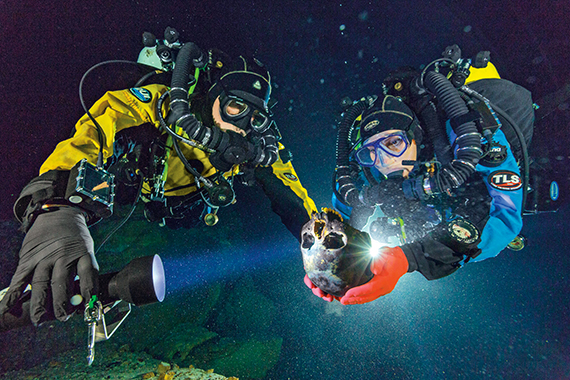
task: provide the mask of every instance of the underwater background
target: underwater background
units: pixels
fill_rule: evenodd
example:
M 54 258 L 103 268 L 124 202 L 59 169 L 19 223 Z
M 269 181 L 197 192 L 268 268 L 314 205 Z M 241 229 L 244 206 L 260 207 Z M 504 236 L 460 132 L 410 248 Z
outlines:
M 428 283 L 418 272 L 403 277 L 393 293 L 367 305 L 346 306 L 317 299 L 303 284 L 304 271 L 297 241 L 280 222 L 259 188 L 238 187 L 237 204 L 221 211 L 219 225 L 188 230 L 167 230 L 146 222 L 139 209 L 97 256 L 103 273 L 117 270 L 137 256 L 159 253 L 165 264 L 168 293 L 164 303 L 136 308 L 111 340 L 97 344 L 94 366 L 85 368 L 87 330 L 80 316 L 36 329 L 28 327 L 0 334 L 0 378 L 141 378 L 162 361 L 182 367 L 192 366 L 243 379 L 522 379 L 570 379 L 570 263 L 568 230 L 570 211 L 565 203 L 558 212 L 525 217 L 523 232 L 529 244 L 520 252 L 506 250 L 496 258 L 468 265 L 448 277 Z M 8 286 L 22 238 L 10 210 L 14 200 L 58 142 L 68 137 L 75 122 L 83 114 L 77 88 L 83 73 L 97 62 L 114 59 L 136 60 L 142 47 L 142 33 L 148 30 L 160 38 L 167 26 L 177 28 L 183 41 L 192 41 L 204 49 L 216 47 L 232 55 L 253 54 L 270 68 L 277 105 L 274 110 L 285 146 L 293 152 L 295 170 L 318 207 L 330 206 L 334 153 L 341 98 L 381 93 L 380 83 L 391 70 L 404 65 L 419 67 L 439 58 L 445 47 L 457 43 L 468 57 L 486 49 L 502 77 L 529 88 L 539 108 L 530 154 L 537 162 L 554 169 L 564 196 L 570 189 L 570 69 L 570 3 L 566 1 L 304 1 L 149 1 L 48 3 L 0 0 L 0 92 L 0 158 L 3 181 L 0 196 L 0 289 Z M 86 103 L 91 104 L 106 91 L 133 85 L 127 65 L 107 65 L 95 71 L 85 82 Z M 128 208 L 119 208 L 112 219 L 93 228 L 96 245 L 128 212 Z

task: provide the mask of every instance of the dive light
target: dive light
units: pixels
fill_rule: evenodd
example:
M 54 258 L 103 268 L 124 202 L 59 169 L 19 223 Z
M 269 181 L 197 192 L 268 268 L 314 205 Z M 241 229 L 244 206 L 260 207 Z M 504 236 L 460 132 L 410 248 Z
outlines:
M 128 303 L 130 312 L 130 303 L 139 306 L 163 301 L 166 293 L 164 268 L 161 258 L 157 255 L 135 258 L 120 271 L 99 275 L 99 292 L 96 296 L 107 311 L 118 305 Z M 0 316 L 0 333 L 31 324 L 30 315 L 31 286 L 27 287 L 17 303 L 6 313 Z M 75 311 L 82 313 L 88 300 L 83 300 L 80 295 L 72 296 L 72 303 Z M 46 321 L 55 319 L 54 313 L 48 313 Z M 79 293 L 79 280 L 76 280 L 74 286 L 77 294 Z M 8 289 L 8 288 L 0 292 L 0 301 Z

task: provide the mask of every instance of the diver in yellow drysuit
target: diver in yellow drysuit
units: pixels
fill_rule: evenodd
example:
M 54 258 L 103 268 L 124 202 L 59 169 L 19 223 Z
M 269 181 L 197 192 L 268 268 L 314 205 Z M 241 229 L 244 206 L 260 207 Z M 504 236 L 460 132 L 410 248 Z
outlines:
M 70 302 L 72 280 L 78 274 L 83 300 L 90 300 L 98 291 L 98 266 L 88 226 L 111 213 L 113 199 L 111 177 L 115 176 L 117 195 L 129 187 L 140 188 L 136 198 L 145 201 L 145 217 L 174 228 L 191 227 L 202 221 L 210 225 L 217 223 L 216 209 L 230 205 L 234 199 L 233 183 L 240 179 L 250 185 L 259 184 L 271 202 L 272 208 L 295 237 L 299 240 L 301 228 L 316 208 L 301 184 L 282 144 L 269 107 L 271 84 L 269 72 L 258 60 L 241 57 L 232 60 L 220 51 L 202 52 L 196 45 L 189 43 L 179 47 L 170 85 L 154 84 L 106 93 L 76 125 L 74 135 L 59 144 L 41 167 L 40 174 L 24 188 L 14 207 L 14 211 L 26 234 L 19 256 L 18 266 L 7 293 L 0 303 L 0 316 L 10 312 L 27 285 L 31 284 L 30 320 L 36 325 L 54 317 L 62 321 L 68 319 L 72 309 Z M 100 161 L 95 173 L 105 173 L 106 178 L 93 191 L 103 189 L 106 196 L 85 197 L 74 173 L 91 172 L 84 167 L 92 167 Z

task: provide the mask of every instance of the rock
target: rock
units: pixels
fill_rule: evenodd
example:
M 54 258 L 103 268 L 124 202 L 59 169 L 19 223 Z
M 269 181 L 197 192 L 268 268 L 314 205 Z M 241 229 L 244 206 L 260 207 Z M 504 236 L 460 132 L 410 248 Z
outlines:
M 157 371 L 160 375 L 161 374 L 165 373 L 171 369 L 171 365 L 168 363 L 162 362 L 158 365 L 157 370 Z
M 279 358 L 283 341 L 281 337 L 267 340 L 261 340 L 253 339 L 246 341 L 240 343 L 230 355 L 222 355 L 210 362 L 206 366 L 215 368 L 217 373 L 228 376 L 230 375 L 252 379 L 261 379 L 265 377 L 267 372 L 274 367 Z
M 108 342 L 97 343 L 95 362 L 91 366 L 87 366 L 85 358 L 85 348 L 83 344 L 79 350 L 71 350 L 56 356 L 51 360 L 64 365 L 51 366 L 46 362 L 38 366 L 0 374 L 0 378 L 14 380 L 47 379 L 70 379 L 93 380 L 110 379 L 114 380 L 123 379 L 168 380 L 178 379 L 183 380 L 223 380 L 227 378 L 216 373 L 210 373 L 197 368 L 178 368 L 173 364 L 163 363 L 150 357 L 146 352 L 123 352 L 121 356 L 123 360 L 118 366 L 113 356 L 118 350 L 118 346 Z M 172 368 L 163 374 L 156 373 L 156 369 L 165 364 Z
M 215 321 L 215 330 L 224 336 L 241 337 L 250 337 L 253 335 L 261 337 L 268 337 L 272 336 L 273 319 L 276 313 L 276 309 L 272 301 L 260 293 L 256 291 L 251 277 L 246 276 L 239 280 L 232 290 L 225 298 L 225 302 L 220 307 L 220 311 Z
M 196 347 L 209 340 L 218 336 L 219 335 L 206 329 L 206 328 L 187 323 L 179 325 L 174 329 L 156 345 L 150 349 L 152 355 L 163 360 L 173 361 L 174 358 L 177 361 L 184 361 L 191 351 Z

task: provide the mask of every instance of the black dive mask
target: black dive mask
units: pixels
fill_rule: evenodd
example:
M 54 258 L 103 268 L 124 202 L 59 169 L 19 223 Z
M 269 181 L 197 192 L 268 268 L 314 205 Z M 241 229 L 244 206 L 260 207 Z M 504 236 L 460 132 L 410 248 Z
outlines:
M 265 132 L 272 125 L 272 120 L 268 114 L 258 109 L 244 100 L 234 96 L 230 96 L 223 94 L 220 97 L 220 112 L 222 119 L 226 122 L 230 123 L 247 132 L 251 130 L 261 134 Z

